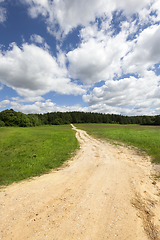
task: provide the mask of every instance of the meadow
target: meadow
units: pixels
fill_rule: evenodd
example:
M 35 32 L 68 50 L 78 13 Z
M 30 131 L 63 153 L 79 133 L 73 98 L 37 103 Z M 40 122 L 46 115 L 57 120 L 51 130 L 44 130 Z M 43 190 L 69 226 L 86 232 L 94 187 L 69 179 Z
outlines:
M 59 168 L 65 161 L 71 157 L 73 152 L 80 146 L 75 136 L 75 131 L 72 130 L 70 125 L 65 125 L 51 126 L 41 126 L 24 128 L 16 127 L 0 127 L 0 185 L 7 185 L 28 178 L 42 175 L 42 174 L 50 172 L 51 169 Z M 151 156 L 154 163 L 160 164 L 160 127 L 158 126 L 125 125 L 113 124 L 74 124 L 78 129 L 83 129 L 93 136 L 104 139 L 113 143 L 119 144 L 124 143 L 127 145 L 134 146 Z
M 75 131 L 72 130 L 70 125 L 65 125 L 61 126 L 41 126 L 28 128 L 10 127 L 1 127 L 0 130 L 0 185 L 6 185 L 31 177 L 38 176 L 42 174 L 47 173 L 52 169 L 60 167 L 66 160 L 70 158 L 73 152 L 77 149 L 79 145 L 77 140 L 75 136 Z
M 129 125 L 109 124 L 75 124 L 76 127 L 82 129 L 86 131 L 90 134 L 94 136 L 112 141 L 116 141 L 124 143 L 128 145 L 136 147 L 140 150 L 144 151 L 149 155 L 152 157 L 152 162 L 159 164 L 160 164 L 160 126 L 151 126 L 133 125 Z

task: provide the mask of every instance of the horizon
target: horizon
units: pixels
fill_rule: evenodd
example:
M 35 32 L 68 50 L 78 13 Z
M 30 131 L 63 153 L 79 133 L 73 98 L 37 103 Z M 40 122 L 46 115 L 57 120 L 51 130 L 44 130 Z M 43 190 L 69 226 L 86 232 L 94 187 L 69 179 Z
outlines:
M 43 114 L 58 113 L 72 113 L 76 112 L 80 113 L 84 113 L 88 114 L 86 113 L 95 114 L 110 115 L 115 115 L 125 117 L 130 117 L 128 118 L 133 117 L 152 117 L 150 118 L 154 117 L 152 118 L 159 116 L 160 116 L 160 114 L 154 115 L 131 115 L 129 116 L 120 114 L 106 113 L 92 112 L 76 111 L 65 111 L 63 112 L 59 111 L 55 111 L 53 112 L 37 113 L 24 113 L 26 115 L 31 114 L 35 115 L 34 114 L 36 115 L 37 114 L 41 115 L 40 114 L 44 115 Z M 19 112 L 19 113 L 23 113 L 23 112 L 14 110 L 15 109 L 9 108 L 11 109 L 5 109 L 1 111 L 0 112 L 0 113 L 4 111 L 8 111 L 6 110 L 10 111 L 11 110 L 18 113 Z

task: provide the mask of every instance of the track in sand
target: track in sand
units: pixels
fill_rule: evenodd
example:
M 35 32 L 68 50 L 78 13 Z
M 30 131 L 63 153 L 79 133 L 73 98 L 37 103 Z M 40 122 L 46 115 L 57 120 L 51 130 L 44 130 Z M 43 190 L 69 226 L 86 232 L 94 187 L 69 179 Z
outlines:
M 138 155 L 133 150 L 120 146 L 115 146 L 89 136 L 85 131 L 79 130 L 72 125 L 74 131 L 76 129 L 76 135 L 80 143 L 80 147 L 73 159 L 68 162 L 68 166 L 59 170 L 36 178 L 11 185 L 1 190 L 0 195 L 0 239 L 15 240 L 24 240 L 28 239 L 33 240 L 39 239 L 62 240 L 79 240 L 100 240 L 104 239 L 115 240 L 153 240 L 151 239 L 160 240 L 160 231 L 160 184 L 153 185 L 152 172 L 152 165 L 148 158 Z

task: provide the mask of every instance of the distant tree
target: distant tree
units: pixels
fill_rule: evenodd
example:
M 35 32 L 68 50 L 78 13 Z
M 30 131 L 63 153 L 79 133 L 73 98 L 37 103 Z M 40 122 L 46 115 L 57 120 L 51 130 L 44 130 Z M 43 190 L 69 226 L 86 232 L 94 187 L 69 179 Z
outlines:
M 72 120 L 71 115 L 70 117 L 70 113 L 66 112 L 67 113 L 64 113 L 61 115 L 63 124 L 70 124 Z
M 54 125 L 59 125 L 63 124 L 63 122 L 61 118 L 56 118 L 54 121 Z
M 0 127 L 4 127 L 5 125 L 5 124 L 1 119 L 0 121 Z
M 29 114 L 27 115 L 29 119 L 32 126 L 37 126 L 41 125 L 41 121 L 38 116 L 38 114 Z
M 13 109 L 7 110 L 9 109 L 5 110 L 0 113 L 0 117 L 1 121 L 3 121 L 5 124 L 5 126 L 20 126 L 22 127 L 31 126 L 31 124 L 29 118 L 23 113 L 14 111 Z
M 113 114 L 104 114 L 100 113 L 84 112 L 80 112 L 76 111 L 72 112 L 54 112 L 42 114 L 29 114 L 27 115 L 21 112 L 17 112 L 12 109 L 8 110 L 8 109 L 1 112 L 0 113 L 0 126 L 17 126 L 24 127 L 35 126 L 44 125 L 48 124 L 53 125 L 67 124 L 74 123 L 109 123 L 113 124 L 117 123 L 122 124 L 145 124 L 150 125 L 154 124 L 156 125 L 160 125 L 160 115 L 154 116 L 130 116 L 132 117 Z
M 144 125 L 151 125 L 154 123 L 151 121 L 151 117 L 147 116 L 142 116 L 141 120 L 141 124 Z
M 160 125 L 160 115 L 158 115 L 156 116 L 155 117 L 154 125 Z
M 32 126 L 32 122 L 31 124 L 29 117 L 23 114 L 22 114 L 20 119 L 19 122 L 18 126 L 21 127 L 31 127 Z
M 48 123 L 48 118 L 47 114 L 38 114 L 38 116 L 37 114 L 38 118 L 40 121 L 42 125 L 47 125 Z

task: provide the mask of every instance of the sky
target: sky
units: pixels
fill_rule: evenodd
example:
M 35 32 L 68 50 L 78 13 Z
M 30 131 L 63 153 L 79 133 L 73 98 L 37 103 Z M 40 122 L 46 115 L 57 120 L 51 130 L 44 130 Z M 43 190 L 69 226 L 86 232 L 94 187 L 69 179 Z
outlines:
M 115 114 L 120 114 L 125 116 L 152 115 L 156 115 L 160 114 L 160 0 L 154 0 L 81 0 L 0 0 L 0 111 L 11 108 L 24 113 L 36 113 L 76 111 L 93 112 Z

